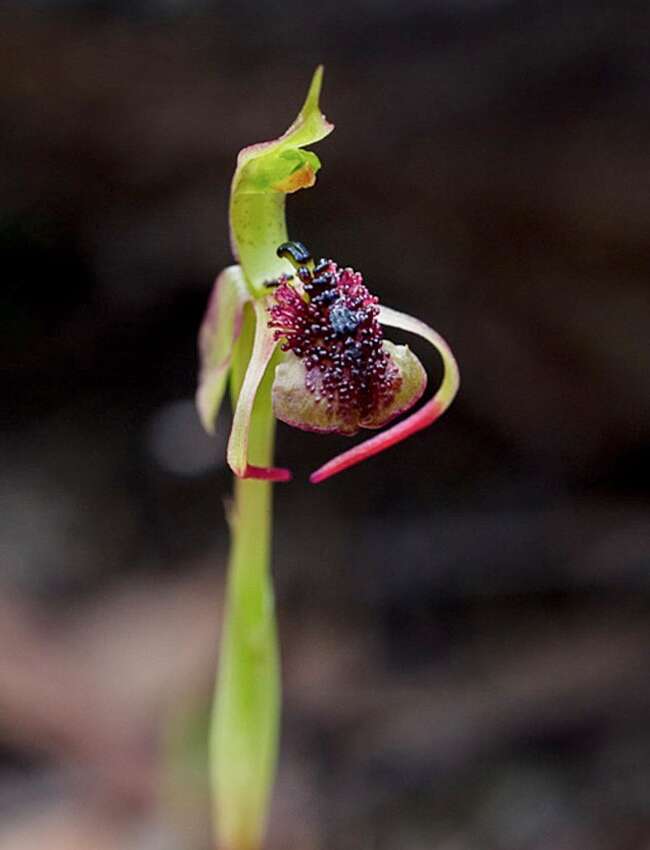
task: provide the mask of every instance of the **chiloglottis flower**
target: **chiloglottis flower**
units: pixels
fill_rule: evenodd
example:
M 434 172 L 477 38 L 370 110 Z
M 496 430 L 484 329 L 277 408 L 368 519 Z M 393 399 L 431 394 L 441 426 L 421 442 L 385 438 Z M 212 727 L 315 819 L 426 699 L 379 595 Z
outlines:
M 323 139 L 333 128 L 318 108 L 323 68 L 317 69 L 301 112 L 288 130 L 279 139 L 245 148 L 239 154 L 231 191 L 230 210 L 231 245 L 238 264 L 225 269 L 217 278 L 199 336 L 200 371 L 196 405 L 205 429 L 212 431 L 231 371 L 237 372 L 233 422 L 227 450 L 228 463 L 237 476 L 287 482 L 291 476 L 287 469 L 249 464 L 249 436 L 255 403 L 262 404 L 259 394 L 270 393 L 274 417 L 292 426 L 316 433 L 335 433 L 353 436 L 361 429 L 384 429 L 336 457 L 309 476 L 316 484 L 390 447 L 432 424 L 451 403 L 459 387 L 458 369 L 451 350 L 441 336 L 420 320 L 385 306 L 368 289 L 361 274 L 328 258 L 315 259 L 302 243 L 289 241 L 285 221 L 286 194 L 314 185 L 321 161 L 304 147 Z M 396 345 L 384 337 L 384 327 L 394 327 L 426 339 L 437 351 L 443 362 L 443 380 L 431 399 L 398 423 L 384 427 L 416 405 L 426 389 L 427 373 L 407 345 Z

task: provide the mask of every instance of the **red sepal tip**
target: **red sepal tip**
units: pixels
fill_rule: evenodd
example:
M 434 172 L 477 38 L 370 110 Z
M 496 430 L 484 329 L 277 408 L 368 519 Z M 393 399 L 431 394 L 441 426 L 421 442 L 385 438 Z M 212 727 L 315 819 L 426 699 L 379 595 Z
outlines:
M 337 456 L 310 475 L 311 484 L 317 484 L 391 447 L 430 425 L 444 412 L 445 406 L 434 398 L 418 411 L 410 416 L 405 420 L 372 438 Z
M 285 468 L 267 467 L 260 467 L 248 464 L 240 477 L 243 479 L 254 479 L 275 482 L 288 482 L 293 478 L 290 470 Z

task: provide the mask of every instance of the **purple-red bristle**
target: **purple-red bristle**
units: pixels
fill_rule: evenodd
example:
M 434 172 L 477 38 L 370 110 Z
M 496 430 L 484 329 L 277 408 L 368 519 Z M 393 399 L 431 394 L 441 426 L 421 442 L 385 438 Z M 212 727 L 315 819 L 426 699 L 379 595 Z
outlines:
M 369 417 L 393 400 L 402 379 L 383 348 L 383 333 L 378 321 L 378 299 L 368 291 L 360 274 L 349 268 L 340 269 L 333 261 L 319 264 L 316 278 L 310 272 L 302 277 L 304 295 L 286 280 L 281 281 L 274 292 L 275 304 L 269 309 L 271 326 L 284 351 L 291 351 L 303 361 L 308 377 L 315 369 L 321 373 L 317 388 L 312 376 L 306 379 L 306 389 L 320 398 L 335 415 L 343 421 L 356 422 Z

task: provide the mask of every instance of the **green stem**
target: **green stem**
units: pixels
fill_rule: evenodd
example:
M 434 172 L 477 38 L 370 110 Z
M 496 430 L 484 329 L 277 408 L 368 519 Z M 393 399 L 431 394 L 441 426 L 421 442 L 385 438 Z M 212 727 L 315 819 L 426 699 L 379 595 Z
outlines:
M 231 547 L 217 686 L 212 717 L 210 746 L 211 774 L 217 846 L 220 850 L 259 850 L 264 834 L 277 757 L 280 708 L 280 664 L 272 582 L 270 574 L 272 524 L 272 485 L 266 481 L 236 479 L 235 484 L 235 501 L 230 519 Z M 249 439 L 250 463 L 261 466 L 271 466 L 273 457 L 275 422 L 272 413 L 270 391 L 275 364 L 272 360 L 259 390 L 254 409 Z M 250 352 L 254 328 L 253 311 L 247 310 L 233 366 L 232 393 L 237 398 Z

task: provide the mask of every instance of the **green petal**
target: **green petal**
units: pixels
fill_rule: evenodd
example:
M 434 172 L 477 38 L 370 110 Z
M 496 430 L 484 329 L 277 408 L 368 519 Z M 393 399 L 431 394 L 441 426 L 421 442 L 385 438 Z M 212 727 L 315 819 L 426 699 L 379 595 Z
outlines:
M 276 348 L 273 331 L 267 327 L 267 306 L 264 299 L 257 299 L 252 303 L 255 314 L 255 330 L 253 347 L 236 403 L 231 431 L 227 448 L 227 461 L 234 474 L 241 478 L 259 478 L 267 480 L 288 481 L 291 476 L 288 470 L 270 467 L 260 467 L 249 465 L 249 438 L 254 406 L 259 387 Z
M 360 428 L 376 429 L 384 426 L 396 417 L 413 406 L 423 394 L 427 383 L 426 372 L 418 359 L 407 346 L 384 340 L 383 346 L 400 373 L 401 383 L 399 389 L 390 403 L 373 412 L 372 416 L 362 418 L 352 415 L 341 418 L 335 410 L 328 410 L 325 400 L 316 401 L 316 394 L 306 388 L 306 371 L 303 361 L 290 351 L 276 369 L 272 392 L 273 408 L 276 417 L 287 424 L 304 430 L 321 433 L 336 433 L 349 436 L 356 434 Z M 310 377 L 317 389 L 321 373 L 316 369 Z
M 233 253 L 242 266 L 246 280 L 253 294 L 260 294 L 266 281 L 280 276 L 286 269 L 286 264 L 275 255 L 276 248 L 288 239 L 285 220 L 285 207 L 286 195 L 314 184 L 320 165 L 319 157 L 303 148 L 324 138 L 333 130 L 333 126 L 320 111 L 319 102 L 323 70 L 321 65 L 314 74 L 305 103 L 290 128 L 280 138 L 246 147 L 239 153 L 231 190 L 230 213 L 231 241 Z
M 213 433 L 229 374 L 234 343 L 240 333 L 244 306 L 250 298 L 240 266 L 232 266 L 225 269 L 218 277 L 214 285 L 199 334 L 199 353 L 200 367 L 196 403 L 202 424 L 209 433 Z

